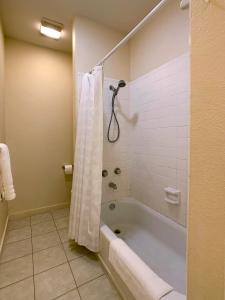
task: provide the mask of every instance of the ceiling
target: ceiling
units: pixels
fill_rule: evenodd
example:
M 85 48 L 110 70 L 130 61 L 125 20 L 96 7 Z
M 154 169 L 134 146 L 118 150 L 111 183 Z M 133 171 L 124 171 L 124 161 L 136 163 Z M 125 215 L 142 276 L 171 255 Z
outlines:
M 11 37 L 43 46 L 65 51 L 71 51 L 72 45 L 72 23 L 75 15 L 77 15 L 86 17 L 112 28 L 125 34 L 135 26 L 160 0 L 0 0 L 0 14 L 2 19 L 3 27 L 5 35 Z M 63 38 L 57 41 L 42 36 L 38 31 L 42 17 L 46 17 L 64 24 Z

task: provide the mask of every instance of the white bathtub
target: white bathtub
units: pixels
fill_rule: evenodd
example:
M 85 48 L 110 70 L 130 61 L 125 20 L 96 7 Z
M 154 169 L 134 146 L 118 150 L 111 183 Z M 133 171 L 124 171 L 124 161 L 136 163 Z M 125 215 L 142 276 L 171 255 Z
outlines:
M 125 283 L 121 281 L 118 275 L 108 261 L 108 253 L 110 240 L 119 237 L 123 239 L 136 254 L 159 276 L 170 285 L 174 287 L 174 291 L 163 297 L 163 300 L 187 299 L 184 295 L 186 292 L 186 272 L 185 268 L 186 248 L 186 229 L 137 201 L 133 199 L 129 198 L 117 202 L 113 201 L 102 204 L 102 222 L 100 238 L 101 243 L 100 258 L 107 269 L 124 298 L 129 300 L 134 299 L 130 293 Z M 110 210 L 110 204 L 115 204 L 115 208 Z M 117 234 L 113 233 L 117 228 L 121 233 Z

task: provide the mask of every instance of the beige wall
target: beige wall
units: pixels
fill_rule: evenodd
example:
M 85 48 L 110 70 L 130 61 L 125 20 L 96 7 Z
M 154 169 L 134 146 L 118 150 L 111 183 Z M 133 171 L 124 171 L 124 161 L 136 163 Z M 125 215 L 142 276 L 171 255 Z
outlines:
M 152 18 L 147 23 L 130 41 L 130 78 L 133 80 L 159 66 L 188 51 L 189 25 L 189 9 L 181 10 L 179 6 L 179 1 L 169 0 L 165 6 Z
M 4 136 L 5 135 L 4 128 L 4 41 L 3 30 L 1 24 L 1 19 L 0 22 L 0 143 L 4 142 L 5 141 Z M 1 244 L 2 235 L 5 227 L 5 223 L 7 218 L 7 203 L 5 202 L 0 202 L 0 242 Z
M 224 300 L 224 294 L 225 234 L 225 138 L 225 67 L 225 7 L 224 0 L 211 1 L 208 5 L 204 1 L 192 0 L 192 23 L 191 34 L 192 38 L 191 53 L 191 123 L 190 156 L 190 184 L 188 245 L 188 299 L 193 300 Z
M 90 20 L 86 18 L 80 17 L 76 17 L 74 23 L 74 29 L 73 33 L 75 36 L 75 43 L 74 41 L 75 49 L 74 54 L 75 52 L 76 72 L 87 72 L 95 66 L 97 62 L 105 56 L 123 37 L 123 35 L 105 26 Z M 104 71 L 106 76 L 114 78 L 119 78 L 127 80 L 129 79 L 129 48 L 128 44 L 123 47 L 117 52 L 106 62 Z
M 11 151 L 14 179 L 17 196 L 15 201 L 10 202 L 9 208 L 11 213 L 59 204 L 70 200 L 71 180 L 66 180 L 61 168 L 62 163 L 72 163 L 72 58 L 69 54 L 40 47 L 30 44 L 7 38 L 6 41 L 6 141 L 9 146 Z

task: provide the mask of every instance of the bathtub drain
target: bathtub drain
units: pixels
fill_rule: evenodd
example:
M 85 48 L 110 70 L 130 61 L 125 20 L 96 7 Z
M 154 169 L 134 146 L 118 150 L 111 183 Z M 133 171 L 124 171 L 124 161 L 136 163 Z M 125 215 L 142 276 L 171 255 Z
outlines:
M 114 232 L 116 234 L 120 234 L 122 232 L 118 229 L 115 229 Z

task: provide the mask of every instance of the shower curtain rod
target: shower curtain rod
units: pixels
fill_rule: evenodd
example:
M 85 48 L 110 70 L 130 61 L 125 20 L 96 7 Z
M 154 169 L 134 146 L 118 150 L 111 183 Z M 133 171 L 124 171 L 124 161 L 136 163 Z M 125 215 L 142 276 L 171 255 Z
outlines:
M 106 60 L 110 57 L 132 37 L 135 33 L 139 31 L 142 27 L 152 16 L 156 14 L 159 9 L 168 1 L 166 0 L 162 0 L 136 25 L 118 44 L 109 52 L 95 65 L 98 66 L 103 65 Z M 91 71 L 90 72 L 91 74 Z

